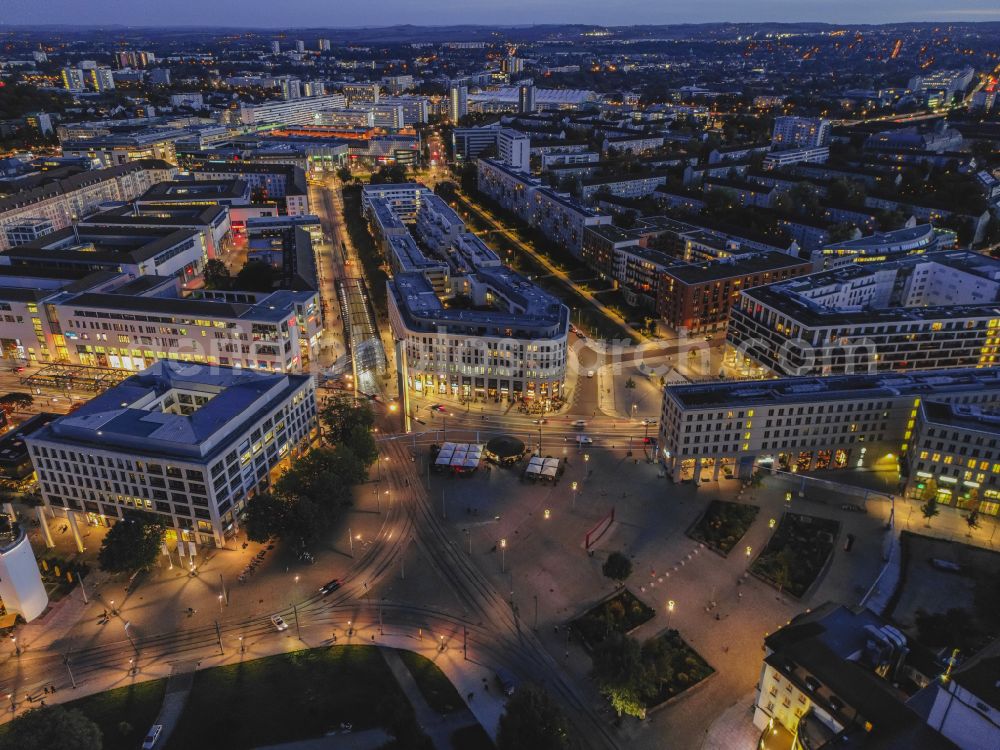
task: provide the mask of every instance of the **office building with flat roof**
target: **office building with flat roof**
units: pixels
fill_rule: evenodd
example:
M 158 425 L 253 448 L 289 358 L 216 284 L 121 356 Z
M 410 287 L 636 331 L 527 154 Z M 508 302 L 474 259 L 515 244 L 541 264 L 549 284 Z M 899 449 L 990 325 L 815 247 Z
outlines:
M 660 459 L 673 481 L 691 477 L 700 482 L 706 469 L 717 479 L 721 469 L 747 479 L 757 466 L 795 472 L 852 467 L 895 469 L 898 456 L 905 456 L 914 438 L 913 429 L 922 400 L 987 407 L 1000 403 L 1000 368 L 968 368 L 899 373 L 840 375 L 753 381 L 730 381 L 665 387 L 660 432 Z
M 244 369 L 157 362 L 25 438 L 38 476 L 40 493 L 46 506 L 64 514 L 84 515 L 89 522 L 112 526 L 132 511 L 150 515 L 167 529 L 168 541 L 220 546 L 237 530 L 239 516 L 248 498 L 267 489 L 277 473 L 318 437 L 314 378 L 304 375 L 260 373 Z
M 290 216 L 310 215 L 308 188 L 304 170 L 296 166 L 287 164 L 238 161 L 226 162 L 209 162 L 191 171 L 194 179 L 199 182 L 205 181 L 209 182 L 230 180 L 235 178 L 243 181 L 249 186 L 251 202 L 258 203 L 277 202 L 283 213 Z
M 245 180 L 233 178 L 225 178 L 213 180 L 200 180 L 182 179 L 158 183 L 152 186 L 134 201 L 139 208 L 165 206 L 245 206 L 251 203 L 249 184 Z

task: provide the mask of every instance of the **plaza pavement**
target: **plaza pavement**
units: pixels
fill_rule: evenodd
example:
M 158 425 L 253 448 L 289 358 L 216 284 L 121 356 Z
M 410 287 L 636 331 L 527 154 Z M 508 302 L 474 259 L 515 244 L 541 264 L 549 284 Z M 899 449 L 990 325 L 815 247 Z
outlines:
M 507 594 L 525 626 L 536 627 L 545 646 L 580 683 L 587 684 L 591 658 L 576 644 L 568 642 L 566 624 L 617 589 L 599 570 L 609 551 L 621 550 L 632 559 L 634 570 L 627 587 L 656 611 L 655 617 L 632 634 L 641 641 L 654 637 L 669 626 L 676 629 L 717 670 L 717 674 L 644 722 L 626 720 L 621 731 L 628 744 L 638 748 L 699 747 L 721 709 L 739 703 L 756 684 L 761 665 L 763 637 L 806 608 L 831 599 L 855 604 L 880 570 L 882 525 L 876 517 L 843 511 L 835 503 L 807 500 L 792 503 L 794 511 L 838 519 L 844 525 L 838 543 L 849 530 L 858 537 L 852 552 L 846 554 L 838 544 L 828 571 L 800 602 L 783 595 L 746 573 L 748 561 L 744 548 L 750 544 L 753 558 L 764 547 L 771 532 L 767 521 L 779 518 L 784 506 L 785 482 L 768 479 L 757 491 L 744 490 L 742 499 L 762 507 L 749 533 L 726 559 L 685 536 L 685 531 L 700 515 L 712 498 L 735 500 L 741 486 L 736 482 L 673 485 L 663 478 L 658 467 L 624 455 L 624 446 L 588 450 L 592 460 L 586 465 L 574 447 L 558 444 L 544 453 L 571 460 L 559 484 L 521 484 L 518 469 L 481 473 L 466 479 L 432 478 L 432 493 L 462 497 L 458 513 L 451 512 L 447 521 L 455 543 L 467 548 L 471 539 L 474 560 L 501 593 Z M 589 556 L 584 547 L 584 536 L 614 505 L 617 520 Z M 734 711 L 738 725 L 716 729 L 725 736 L 750 736 L 744 712 Z M 608 714 L 607 705 L 597 698 L 593 709 Z M 672 616 L 667 613 L 666 601 L 677 602 Z M 578 482 L 574 508 L 572 481 Z

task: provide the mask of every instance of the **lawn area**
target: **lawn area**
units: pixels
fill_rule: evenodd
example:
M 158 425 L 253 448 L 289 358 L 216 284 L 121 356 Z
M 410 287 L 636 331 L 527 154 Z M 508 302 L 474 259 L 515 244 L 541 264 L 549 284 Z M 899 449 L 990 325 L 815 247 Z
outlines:
M 805 593 L 820 574 L 833 550 L 834 540 L 841 524 L 834 520 L 786 512 L 782 518 L 777 529 L 760 555 L 753 563 L 751 570 L 760 577 L 780 589 L 798 598 Z
M 464 703 L 452 683 L 434 662 L 417 653 L 404 650 L 398 650 L 399 655 L 405 665 L 413 676 L 422 695 L 432 709 L 441 714 L 446 714 L 464 707 Z
M 653 618 L 655 612 L 626 589 L 622 589 L 617 595 L 600 603 L 569 624 L 574 633 L 580 637 L 585 648 L 590 651 L 612 633 L 626 633 Z
M 714 500 L 689 533 L 690 537 L 705 544 L 726 556 L 734 548 L 749 529 L 759 512 L 759 506 L 724 501 Z
M 208 747 L 218 750 L 236 750 L 321 736 L 346 721 L 358 730 L 388 725 L 400 704 L 410 706 L 377 648 L 366 646 L 339 646 L 327 649 L 304 650 L 198 672 L 181 722 L 167 746 L 175 750 Z
M 647 708 L 651 708 L 677 695 L 690 688 L 713 673 L 713 668 L 681 638 L 677 630 L 669 630 L 658 637 L 645 642 L 642 649 L 644 660 L 650 667 L 652 674 L 653 691 L 647 696 Z
M 136 684 L 96 694 L 67 703 L 64 707 L 78 709 L 98 725 L 102 733 L 104 750 L 134 750 L 140 746 L 148 730 L 153 724 L 161 708 L 166 684 L 164 679 Z M 127 722 L 128 727 L 123 726 L 122 722 Z
M 494 750 L 495 746 L 486 731 L 478 723 L 473 725 L 460 728 L 453 733 L 450 739 L 450 743 L 453 750 Z

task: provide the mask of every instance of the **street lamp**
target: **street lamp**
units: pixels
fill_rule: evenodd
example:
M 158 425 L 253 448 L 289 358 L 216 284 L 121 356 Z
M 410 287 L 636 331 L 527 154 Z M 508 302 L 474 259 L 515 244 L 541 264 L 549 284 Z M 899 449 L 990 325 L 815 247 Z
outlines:
M 21 650 L 16 637 L 12 635 L 11 640 L 14 645 L 15 649 L 15 653 L 18 658 L 21 654 Z
M 239 636 L 240 648 L 240 653 L 245 653 L 245 649 L 244 636 L 240 635 L 242 636 Z
M 668 612 L 668 618 L 667 627 L 669 628 L 673 612 L 675 608 L 675 600 L 668 600 L 667 606 Z
M 572 507 L 575 511 L 575 501 L 578 485 L 577 481 L 573 481 L 571 486 L 572 490 Z
M 223 595 L 219 594 L 217 598 L 219 603 L 220 609 L 220 613 L 223 613 Z
M 752 547 L 748 544 L 745 549 L 746 556 L 748 560 L 748 562 L 752 552 Z
M 776 525 L 776 521 L 774 518 L 770 518 L 772 519 L 769 519 L 769 524 L 768 524 L 770 529 L 774 529 Z
M 502 538 L 500 541 L 501 555 L 501 573 L 505 572 L 505 551 L 507 544 L 506 538 Z
M 551 514 L 551 510 L 547 508 L 543 510 L 543 515 L 545 519 L 549 519 Z

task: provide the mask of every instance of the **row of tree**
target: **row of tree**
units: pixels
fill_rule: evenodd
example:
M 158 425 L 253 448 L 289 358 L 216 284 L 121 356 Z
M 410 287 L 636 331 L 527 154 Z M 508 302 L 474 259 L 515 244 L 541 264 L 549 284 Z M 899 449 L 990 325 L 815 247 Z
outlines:
M 374 416 L 370 406 L 345 394 L 330 399 L 321 410 L 320 419 L 324 427 L 325 444 L 297 459 L 275 482 L 270 491 L 256 494 L 247 504 L 245 526 L 249 538 L 254 541 L 264 541 L 273 537 L 287 539 L 299 551 L 303 551 L 327 534 L 351 503 L 353 487 L 367 478 L 368 469 L 377 457 L 377 447 L 373 436 Z M 155 515 L 136 511 L 128 514 L 107 532 L 99 552 L 100 567 L 109 572 L 132 573 L 152 567 L 161 551 L 166 529 Z
M 367 478 L 368 469 L 377 458 L 378 453 L 373 434 L 374 415 L 369 405 L 345 394 L 333 397 L 321 408 L 320 419 L 324 428 L 325 444 L 312 450 L 293 464 L 274 484 L 269 492 L 259 493 L 248 502 L 245 526 L 249 540 L 262 542 L 272 537 L 280 537 L 289 541 L 299 550 L 304 550 L 327 534 L 352 502 L 352 488 Z

